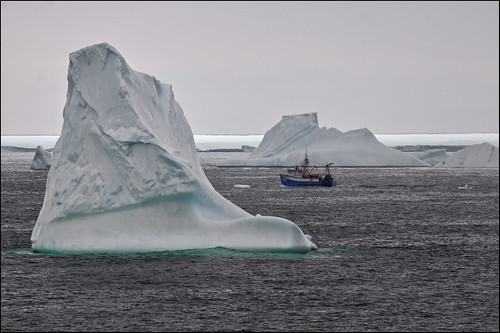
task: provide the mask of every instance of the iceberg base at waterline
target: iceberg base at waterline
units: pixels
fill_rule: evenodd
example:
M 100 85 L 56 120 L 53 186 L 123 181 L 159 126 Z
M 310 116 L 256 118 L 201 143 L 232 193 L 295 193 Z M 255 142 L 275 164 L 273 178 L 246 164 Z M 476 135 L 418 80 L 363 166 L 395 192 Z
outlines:
M 245 251 L 288 252 L 306 253 L 317 248 L 309 235 L 304 235 L 298 226 L 283 218 L 269 216 L 251 215 L 234 219 L 223 220 L 224 216 L 217 216 L 217 212 L 201 206 L 179 201 L 167 202 L 160 199 L 111 211 L 88 215 L 77 215 L 47 224 L 33 245 L 36 252 L 47 253 L 116 253 L 149 252 L 192 249 L 202 249 L 220 247 Z M 212 220 L 219 217 L 222 220 Z

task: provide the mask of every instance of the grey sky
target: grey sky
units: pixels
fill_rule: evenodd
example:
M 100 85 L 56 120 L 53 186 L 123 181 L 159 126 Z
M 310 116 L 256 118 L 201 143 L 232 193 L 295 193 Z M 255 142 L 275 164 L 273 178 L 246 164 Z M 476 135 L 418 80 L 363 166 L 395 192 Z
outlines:
M 343 131 L 366 127 L 375 133 L 430 133 L 499 132 L 499 2 L 158 2 L 2 2 L 1 12 L 1 134 L 59 134 L 62 127 L 62 112 L 66 100 L 68 56 L 71 52 L 95 43 L 108 42 L 122 54 L 131 68 L 154 76 L 162 82 L 172 84 L 176 99 L 180 104 L 195 134 L 263 134 L 287 114 L 318 112 L 320 126 L 333 127 Z

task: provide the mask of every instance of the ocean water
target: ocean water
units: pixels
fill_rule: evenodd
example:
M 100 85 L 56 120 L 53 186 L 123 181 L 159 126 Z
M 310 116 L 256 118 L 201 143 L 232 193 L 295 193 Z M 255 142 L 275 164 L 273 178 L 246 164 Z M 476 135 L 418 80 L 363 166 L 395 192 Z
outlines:
M 277 168 L 220 168 L 205 166 L 205 172 L 216 190 L 234 203 L 253 214 L 280 216 L 292 220 L 306 233 L 311 235 L 319 250 L 306 254 L 250 253 L 221 249 L 174 251 L 159 253 L 116 255 L 39 255 L 30 250 L 30 235 L 43 201 L 47 171 L 29 170 L 33 153 L 1 153 L 1 331 L 499 331 L 499 169 L 367 168 L 333 168 L 338 187 L 330 188 L 291 188 L 280 185 Z M 210 162 L 222 155 L 204 156 Z

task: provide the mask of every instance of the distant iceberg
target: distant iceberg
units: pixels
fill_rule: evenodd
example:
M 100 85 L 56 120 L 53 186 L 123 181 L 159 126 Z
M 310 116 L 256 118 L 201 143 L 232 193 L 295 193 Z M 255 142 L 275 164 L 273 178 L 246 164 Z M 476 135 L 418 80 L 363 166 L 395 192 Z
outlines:
M 38 145 L 35 152 L 35 155 L 31 164 L 31 169 L 36 170 L 44 170 L 49 169 L 52 163 L 52 153 L 49 152 L 45 150 L 42 146 Z
M 305 235 L 296 224 L 283 218 L 268 216 L 252 216 L 217 193 L 206 177 L 198 159 L 191 129 L 180 106 L 175 100 L 171 85 L 161 83 L 152 76 L 132 70 L 121 55 L 110 45 L 104 43 L 87 47 L 70 54 L 67 99 L 63 114 L 64 120 L 62 132 L 54 148 L 52 166 L 49 171 L 44 202 L 31 236 L 33 250 L 41 252 L 76 253 L 123 252 L 142 252 L 221 247 L 253 251 L 288 251 L 304 253 L 316 248 L 309 235 Z
M 441 163 L 448 158 L 448 153 L 447 155 L 446 149 L 430 149 L 425 151 L 419 152 L 414 152 L 413 155 L 423 161 L 433 166 L 439 163 Z
M 441 163 L 436 164 L 435 167 L 469 167 L 492 168 L 499 168 L 499 148 L 487 143 L 481 143 L 483 144 L 470 145 L 454 153 Z
M 239 159 L 225 160 L 218 163 L 219 166 L 294 166 L 302 160 L 306 151 L 310 160 L 318 166 L 333 162 L 335 166 L 401 166 L 421 167 L 430 165 L 410 154 L 406 154 L 383 144 L 366 128 L 349 131 L 344 133 L 334 128 L 318 127 L 317 113 L 305 113 L 307 114 L 289 115 L 283 116 L 280 122 L 267 131 L 258 147 L 252 151 L 247 159 Z

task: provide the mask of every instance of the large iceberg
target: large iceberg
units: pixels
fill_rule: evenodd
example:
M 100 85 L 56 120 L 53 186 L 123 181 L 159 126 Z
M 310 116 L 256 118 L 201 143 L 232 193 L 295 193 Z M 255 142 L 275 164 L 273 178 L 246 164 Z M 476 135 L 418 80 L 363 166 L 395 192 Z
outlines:
M 334 128 L 319 127 L 317 113 L 305 113 L 307 114 L 287 115 L 282 117 L 281 121 L 266 132 L 259 146 L 251 153 L 247 159 L 225 160 L 218 163 L 219 166 L 295 166 L 303 159 L 306 150 L 310 160 L 318 166 L 333 162 L 335 166 L 426 166 L 430 165 L 412 155 L 404 153 L 384 145 L 366 128 L 349 131 L 344 133 Z
M 446 149 L 430 149 L 425 151 L 419 152 L 413 152 L 412 154 L 419 159 L 424 161 L 432 166 L 442 162 L 448 158 L 448 153 L 447 155 Z
M 52 166 L 48 174 L 45 198 L 31 237 L 32 247 L 39 252 L 74 253 L 123 252 L 141 252 L 221 247 L 254 251 L 291 251 L 304 253 L 316 248 L 309 235 L 304 235 L 298 226 L 290 221 L 279 217 L 252 215 L 227 200 L 212 187 L 199 162 L 191 130 L 180 106 L 174 98 L 171 85 L 161 83 L 152 76 L 132 70 L 121 55 L 110 45 L 103 43 L 84 48 L 70 54 L 67 99 L 63 114 L 64 122 L 61 135 L 54 148 Z
M 471 145 L 459 150 L 451 155 L 441 163 L 436 164 L 435 167 L 464 167 L 495 168 L 499 168 L 499 148 L 485 142 L 486 143 Z
M 36 170 L 44 170 L 49 169 L 52 163 L 52 154 L 44 149 L 41 145 L 38 145 L 35 152 L 35 155 L 32 161 L 31 165 L 31 169 Z

